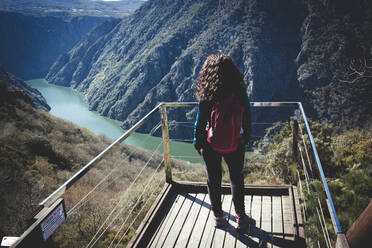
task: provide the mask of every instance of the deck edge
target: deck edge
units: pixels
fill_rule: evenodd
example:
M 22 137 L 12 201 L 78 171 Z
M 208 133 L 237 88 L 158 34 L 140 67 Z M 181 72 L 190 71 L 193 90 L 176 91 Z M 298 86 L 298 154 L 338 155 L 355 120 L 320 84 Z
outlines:
M 144 247 L 141 245 L 145 242 L 146 244 L 152 237 L 151 233 L 156 230 L 153 228 L 156 221 L 160 218 L 162 213 L 158 209 L 162 209 L 167 202 L 174 193 L 175 191 L 171 184 L 166 183 L 163 188 L 163 189 L 157 198 L 154 202 L 139 226 L 136 231 L 134 235 L 128 243 L 127 247 Z

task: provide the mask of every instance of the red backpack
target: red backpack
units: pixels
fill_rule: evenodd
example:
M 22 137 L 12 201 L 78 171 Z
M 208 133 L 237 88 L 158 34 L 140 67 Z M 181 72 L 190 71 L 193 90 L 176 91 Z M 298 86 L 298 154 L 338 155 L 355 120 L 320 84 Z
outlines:
M 207 135 L 207 140 L 213 150 L 223 153 L 228 153 L 234 151 L 238 148 L 240 139 L 242 135 L 243 131 L 242 126 L 243 114 L 245 109 L 240 100 L 234 93 L 230 96 L 220 101 L 213 106 L 211 110 L 211 114 L 209 124 L 207 127 L 208 137 Z

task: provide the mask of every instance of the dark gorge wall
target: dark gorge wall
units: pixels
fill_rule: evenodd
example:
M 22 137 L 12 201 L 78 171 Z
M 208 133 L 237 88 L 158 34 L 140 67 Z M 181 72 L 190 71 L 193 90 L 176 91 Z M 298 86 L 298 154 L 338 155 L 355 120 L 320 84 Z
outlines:
M 301 87 L 305 93 L 309 108 L 313 108 L 313 117 L 323 122 L 333 124 L 338 129 L 365 128 L 370 129 L 372 125 L 372 103 L 370 99 L 372 92 L 372 2 L 363 0 L 350 1 L 344 0 L 309 0 L 307 4 L 309 13 L 304 22 L 301 29 L 302 44 L 301 49 L 296 59 L 298 80 Z
M 298 1 L 287 0 L 279 1 L 228 1 L 148 1 L 129 18 L 124 20 L 104 36 L 100 27 L 90 34 L 67 54 L 55 62 L 47 78 L 52 83 L 70 85 L 84 93 L 88 99 L 90 108 L 112 118 L 123 120 L 125 128 L 131 126 L 161 101 L 194 101 L 195 84 L 199 71 L 207 56 L 220 50 L 230 55 L 243 73 L 251 99 L 255 101 L 298 99 L 298 86 L 294 61 L 300 49 L 301 41 L 299 30 L 306 15 L 306 6 Z
M 31 104 L 37 108 L 40 108 L 45 110 L 48 111 L 51 109 L 44 98 L 39 91 L 31 87 L 23 81 L 11 74 L 6 71 L 0 65 L 0 80 L 4 85 L 6 84 L 11 87 L 13 86 L 22 91 L 21 95 L 27 95 L 30 101 L 27 101 Z M 9 98 L 10 97 L 2 94 L 1 93 L 1 97 L 5 97 Z M 0 91 L 4 90 L 0 89 Z
M 34 16 L 8 12 L 0 11 L 0 64 L 9 72 L 25 80 L 44 77 L 52 64 L 57 58 L 60 53 L 69 51 L 72 47 L 78 43 L 85 34 L 98 24 L 108 18 L 96 17 L 73 17 L 66 14 L 43 16 Z
M 149 0 L 129 18 L 124 19 L 115 27 L 109 26 L 98 28 L 92 32 L 70 51 L 59 58 L 54 64 L 47 78 L 52 83 L 71 86 L 86 95 L 91 109 L 96 110 L 106 116 L 123 121 L 123 127 L 130 127 L 161 101 L 192 101 L 198 74 L 207 56 L 220 50 L 230 55 L 243 73 L 249 95 L 252 101 L 302 101 L 311 117 L 338 125 L 341 118 L 344 122 L 355 113 L 362 116 L 357 122 L 362 123 L 370 119 L 367 108 L 354 108 L 343 111 L 346 104 L 356 106 L 361 103 L 355 100 L 353 94 L 361 88 L 358 99 L 365 101 L 371 83 L 363 79 L 361 83 L 352 85 L 340 83 L 340 78 L 344 78 L 352 59 L 369 61 L 371 40 L 370 24 L 371 2 L 362 0 L 358 0 L 356 5 L 344 0 L 337 1 L 325 0 L 249 0 L 217 1 L 213 0 L 183 1 L 153 1 Z M 193 114 L 176 111 L 176 114 L 185 120 L 194 118 Z M 269 116 L 255 115 L 255 120 Z

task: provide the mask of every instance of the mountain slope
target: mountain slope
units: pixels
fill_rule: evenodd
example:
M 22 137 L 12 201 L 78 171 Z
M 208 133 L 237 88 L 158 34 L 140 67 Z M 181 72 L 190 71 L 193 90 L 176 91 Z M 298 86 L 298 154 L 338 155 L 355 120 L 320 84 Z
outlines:
M 304 22 L 301 30 L 302 38 L 301 50 L 296 59 L 298 79 L 299 83 L 306 93 L 308 101 L 313 107 L 316 114 L 316 118 L 334 125 L 340 129 L 350 129 L 355 127 L 372 129 L 372 117 L 370 96 L 372 91 L 372 2 L 363 0 L 351 1 L 341 0 L 337 1 L 333 0 L 320 1 L 308 0 L 309 13 Z
M 37 108 L 41 108 L 48 111 L 50 110 L 50 106 L 47 103 L 45 99 L 38 90 L 35 89 L 31 87 L 21 80 L 17 78 L 13 75 L 4 70 L 0 65 L 0 80 L 4 82 L 7 82 L 8 85 L 14 86 L 24 91 L 31 99 L 33 103 Z
M 207 55 L 221 50 L 226 53 L 230 54 L 244 75 L 252 100 L 296 99 L 298 87 L 296 80 L 296 70 L 294 61 L 300 48 L 299 31 L 306 13 L 306 6 L 297 1 L 221 1 L 218 5 L 215 0 L 200 1 L 148 1 L 129 18 L 124 20 L 105 36 L 88 42 L 93 33 L 86 39 L 70 51 L 68 55 L 56 61 L 46 79 L 53 83 L 68 85 L 84 93 L 89 101 L 90 108 L 112 118 L 124 121 L 124 126 L 128 127 L 161 101 L 193 101 L 194 85 L 199 71 Z M 90 53 L 84 56 L 79 56 L 83 46 Z M 80 77 L 82 71 L 86 72 L 84 77 Z
M 372 5 L 371 1 L 359 0 L 352 2 L 345 0 L 311 0 L 295 1 L 289 0 L 277 1 L 273 0 L 193 1 L 153 1 L 149 0 L 129 18 L 125 19 L 105 36 L 80 43 L 65 56 L 57 60 L 47 77 L 50 82 L 73 87 L 86 95 L 91 109 L 96 110 L 103 115 L 123 121 L 123 126 L 128 127 L 154 107 L 159 101 L 189 101 L 194 100 L 195 83 L 202 64 L 207 56 L 220 50 L 230 55 L 241 70 L 248 87 L 248 93 L 253 101 L 302 101 L 310 117 L 333 124 L 340 129 L 371 126 L 371 102 L 367 99 L 371 92 L 372 56 L 371 49 Z M 364 73 L 362 78 L 351 78 L 350 74 Z M 90 52 L 83 56 L 78 52 L 83 48 Z M 185 113 L 177 112 L 181 118 L 186 119 Z M 255 120 L 261 117 L 253 115 Z

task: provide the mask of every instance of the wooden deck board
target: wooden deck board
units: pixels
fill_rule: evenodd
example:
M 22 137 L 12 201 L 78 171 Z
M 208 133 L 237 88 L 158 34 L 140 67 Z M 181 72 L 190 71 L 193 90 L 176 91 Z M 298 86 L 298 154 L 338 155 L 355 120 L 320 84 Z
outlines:
M 190 208 L 188 215 L 187 215 L 181 230 L 179 234 L 179 237 L 174 247 L 186 247 L 188 243 L 194 228 L 198 216 L 203 202 L 206 195 L 204 194 L 199 194 L 194 196 L 193 202 Z M 202 201 L 201 203 L 199 202 Z
M 214 226 L 215 224 L 213 211 L 211 210 L 210 210 L 207 222 L 202 236 L 200 242 L 199 247 L 210 247 L 213 241 L 214 236 L 216 229 Z M 222 201 L 223 204 L 224 196 L 223 194 L 221 199 Z
M 190 210 L 195 198 L 195 194 L 190 195 L 187 193 L 181 193 L 182 198 L 184 198 L 184 200 L 178 213 L 175 217 L 171 226 L 171 228 L 166 239 L 164 241 L 161 247 L 174 247 L 184 226 L 184 224 L 187 219 Z
M 225 189 L 222 198 L 222 204 L 224 213 L 227 220 L 227 226 L 223 229 L 216 229 L 214 226 L 214 216 L 211 210 L 210 199 L 202 185 L 198 185 L 198 188 L 188 192 L 173 190 L 174 197 L 167 197 L 169 202 L 163 213 L 156 221 L 157 225 L 150 234 L 145 234 L 146 230 L 137 230 L 136 236 L 152 236 L 149 243 L 140 247 L 235 247 L 239 248 L 252 247 L 286 247 L 294 244 L 295 233 L 304 235 L 301 215 L 299 206 L 293 206 L 294 203 L 298 204 L 298 200 L 294 194 L 290 196 L 288 192 L 293 192 L 289 185 L 285 191 L 282 186 L 279 190 L 272 187 L 260 187 L 258 191 L 256 188 L 245 190 L 245 202 L 246 212 L 251 215 L 255 222 L 245 231 L 237 232 L 236 228 L 237 226 L 234 207 L 231 194 Z M 140 243 L 131 242 L 129 247 L 136 247 L 134 244 Z M 269 195 L 272 188 L 273 194 Z M 301 222 L 294 223 L 296 220 Z
M 209 225 L 211 211 L 210 208 L 210 201 L 208 195 L 205 194 L 204 199 L 204 201 L 200 210 L 200 213 L 196 222 L 195 225 L 194 229 L 189 240 L 188 247 L 198 247 L 201 242 L 205 232 L 209 229 Z
M 185 199 L 185 198 L 180 195 L 177 195 L 177 197 L 174 202 L 173 201 L 172 207 L 169 213 L 166 217 L 166 221 L 162 223 L 162 226 L 160 226 L 161 231 L 159 232 L 155 238 L 154 242 L 152 243 L 151 247 L 162 247 L 162 245 L 170 232 L 174 219 L 175 219 L 179 212 Z
M 250 230 L 250 234 L 254 243 L 259 244 L 259 239 L 261 224 L 261 196 L 258 196 L 254 195 L 253 197 L 251 209 L 252 209 L 252 217 L 255 221 L 256 219 L 256 226 L 255 226 Z
M 222 228 L 215 228 L 215 231 L 214 236 L 212 242 L 212 246 L 210 247 L 216 248 L 220 248 L 224 247 L 224 243 L 226 235 L 226 228 L 220 229 Z M 224 215 L 225 218 L 229 216 L 231 202 L 232 200 L 231 195 L 224 195 L 222 203 L 222 208 Z
M 227 226 L 225 236 L 224 247 L 235 247 L 236 241 L 236 236 L 237 234 L 236 229 L 237 225 L 235 217 L 235 211 L 234 206 L 231 195 L 229 195 L 230 199 L 230 204 L 227 219 Z
M 274 240 L 274 237 L 281 238 L 283 238 L 283 235 L 280 235 L 283 233 L 283 229 L 282 210 L 281 197 L 279 196 L 273 196 L 272 199 L 272 204 L 273 224 L 273 228 L 272 232 L 273 238 Z M 274 248 L 279 247 L 274 244 L 273 246 Z
M 290 204 L 291 204 L 291 200 L 289 196 L 282 196 L 283 202 L 283 210 L 282 208 L 283 214 L 284 232 L 284 238 L 289 240 L 293 240 L 294 237 L 290 235 L 294 235 L 293 230 L 293 223 L 292 210 Z
M 263 245 L 263 247 L 269 246 L 267 245 L 271 240 L 271 238 L 270 238 L 272 231 L 272 224 L 271 205 L 272 207 L 271 197 L 269 196 L 263 196 L 262 199 L 262 225 L 261 230 L 262 228 L 261 242 Z

